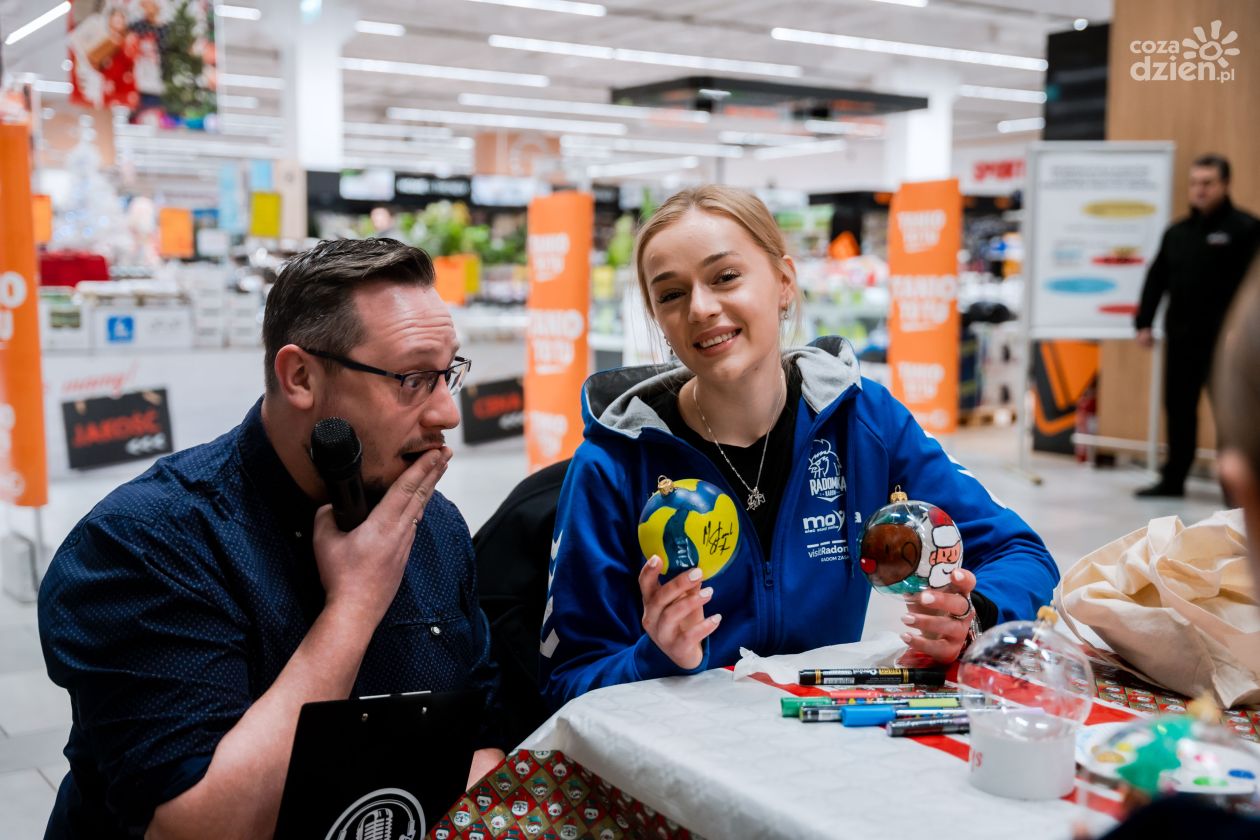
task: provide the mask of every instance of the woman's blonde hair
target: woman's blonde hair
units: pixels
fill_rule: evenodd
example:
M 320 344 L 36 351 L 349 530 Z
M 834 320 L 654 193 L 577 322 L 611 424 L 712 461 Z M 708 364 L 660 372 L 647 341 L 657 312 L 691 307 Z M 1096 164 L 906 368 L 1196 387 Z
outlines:
M 682 190 L 672 196 L 662 204 L 638 232 L 635 245 L 635 263 L 640 292 L 649 317 L 654 313 L 643 263 L 645 249 L 653 237 L 676 222 L 692 209 L 697 209 L 731 219 L 746 231 L 753 240 L 769 257 L 773 268 L 793 279 L 795 288 L 795 275 L 786 262 L 786 243 L 778 224 L 764 203 L 755 195 L 744 190 L 718 185 L 703 185 Z M 793 306 L 799 315 L 799 287 L 796 287 L 796 299 Z

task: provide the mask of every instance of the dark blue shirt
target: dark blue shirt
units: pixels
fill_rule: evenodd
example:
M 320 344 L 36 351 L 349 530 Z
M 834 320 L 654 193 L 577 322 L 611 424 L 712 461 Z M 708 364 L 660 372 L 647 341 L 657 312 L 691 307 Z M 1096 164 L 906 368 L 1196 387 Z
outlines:
M 277 678 L 322 609 L 324 597 L 312 549 L 311 530 L 316 506 L 296 485 L 267 439 L 258 402 L 238 427 L 208 444 L 167 456 L 139 477 L 114 490 L 75 526 L 56 554 L 39 593 L 39 627 L 50 678 L 70 692 L 74 720 L 65 753 L 71 764 L 49 822 L 48 837 L 118 837 L 142 835 L 156 807 L 194 785 L 204 776 L 218 742 Z M 489 708 L 497 675 L 489 657 L 489 631 L 477 601 L 474 557 L 468 527 L 457 509 L 441 494 L 433 495 L 421 520 L 400 588 L 366 651 L 353 691 L 357 695 L 472 687 L 485 689 Z

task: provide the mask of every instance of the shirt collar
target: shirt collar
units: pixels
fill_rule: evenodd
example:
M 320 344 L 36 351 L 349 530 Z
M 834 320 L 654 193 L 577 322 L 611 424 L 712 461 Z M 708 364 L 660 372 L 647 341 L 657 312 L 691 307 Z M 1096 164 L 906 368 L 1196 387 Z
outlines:
M 284 523 L 291 536 L 308 539 L 318 505 L 304 493 L 286 469 L 268 438 L 261 412 L 263 399 L 261 397 L 249 411 L 239 428 L 237 447 L 242 470 L 263 498 L 267 500 Z
M 1217 207 L 1210 213 L 1204 213 L 1196 209 L 1191 209 L 1192 216 L 1207 224 L 1214 224 L 1222 220 L 1233 211 L 1233 207 L 1232 202 L 1228 194 Z

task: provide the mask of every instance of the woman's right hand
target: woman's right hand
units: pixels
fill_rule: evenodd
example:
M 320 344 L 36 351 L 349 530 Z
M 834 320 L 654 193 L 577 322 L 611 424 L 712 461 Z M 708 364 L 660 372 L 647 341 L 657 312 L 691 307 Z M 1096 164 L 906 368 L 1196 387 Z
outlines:
M 642 624 L 649 637 L 666 656 L 681 668 L 688 670 L 698 667 L 703 660 L 702 641 L 717 628 L 721 620 L 720 613 L 705 618 L 703 607 L 712 598 L 712 587 L 701 588 L 702 572 L 698 567 L 662 585 L 659 579 L 661 560 L 655 555 L 640 569 L 639 580 L 644 607 Z

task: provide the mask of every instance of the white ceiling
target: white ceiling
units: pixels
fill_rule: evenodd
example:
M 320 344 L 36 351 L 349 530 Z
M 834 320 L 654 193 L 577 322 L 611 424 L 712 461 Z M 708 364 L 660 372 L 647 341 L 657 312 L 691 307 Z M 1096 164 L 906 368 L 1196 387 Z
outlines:
M 771 28 L 780 27 L 1028 57 L 1044 57 L 1047 35 L 1072 28 L 1077 17 L 1097 23 L 1110 19 L 1112 0 L 933 0 L 923 9 L 870 0 L 800 0 L 791 3 L 760 0 L 606 0 L 604 17 L 592 17 L 458 0 L 364 0 L 356 4 L 323 0 L 324 14 L 399 24 L 407 28 L 404 37 L 352 33 L 341 49 L 344 57 L 545 75 L 550 83 L 542 88 L 444 80 L 375 72 L 343 71 L 345 123 L 417 125 L 386 119 L 390 107 L 505 113 L 507 109 L 462 106 L 457 99 L 463 93 L 607 103 L 610 89 L 710 73 L 703 70 L 495 48 L 487 40 L 495 34 L 620 48 L 800 66 L 801 77 L 776 81 L 916 94 L 914 75 L 949 76 L 962 85 L 1041 90 L 1044 76 L 1041 72 L 780 41 L 770 37 Z M 234 0 L 234 4 L 261 9 L 260 21 L 218 17 L 220 73 L 282 77 L 281 54 L 290 28 L 278 25 L 278 5 L 298 0 Z M 59 20 L 4 50 L 5 69 L 65 81 L 65 19 Z M 1039 104 L 964 97 L 954 105 L 954 140 L 997 138 L 996 122 L 1040 115 Z M 281 99 L 293 86 L 290 78 L 282 90 L 226 86 L 222 92 L 258 100 L 255 107 L 223 106 L 223 113 L 245 115 L 253 121 L 252 136 L 224 141 L 279 146 L 280 123 Z M 704 125 L 671 125 L 625 120 L 632 137 L 714 143 L 721 130 L 801 131 L 785 122 L 765 125 L 721 118 Z M 0 33 L 7 33 L 55 5 L 54 0 L 0 0 Z M 388 150 L 397 138 L 348 137 L 346 157 L 400 164 Z M 463 168 L 470 155 L 466 141 L 419 140 L 420 147 Z M 614 153 L 600 163 L 651 159 L 653 153 Z M 518 114 L 587 120 L 599 117 L 514 111 Z M 472 137 L 476 128 L 453 126 L 454 137 Z M 65 101 L 53 95 L 45 104 L 58 108 Z M 773 80 L 768 76 L 716 73 Z

